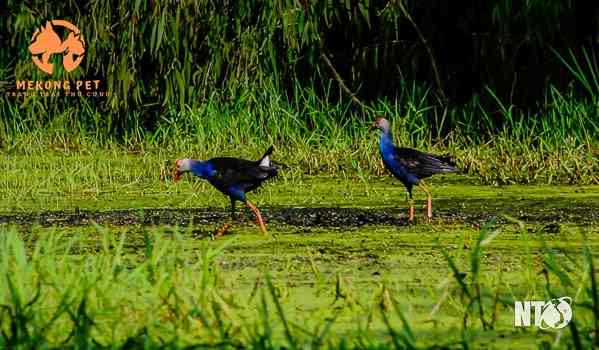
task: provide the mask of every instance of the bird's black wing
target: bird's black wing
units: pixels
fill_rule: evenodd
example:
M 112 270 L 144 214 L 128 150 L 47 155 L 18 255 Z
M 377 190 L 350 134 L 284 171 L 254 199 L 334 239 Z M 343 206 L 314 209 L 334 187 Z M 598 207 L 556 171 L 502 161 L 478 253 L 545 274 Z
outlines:
M 259 186 L 263 182 L 276 175 L 277 171 L 276 167 L 268 166 L 262 166 L 257 162 L 243 159 L 227 157 L 212 158 L 208 161 L 213 165 L 215 172 L 210 180 L 218 187 L 226 188 L 230 186 L 236 186 L 245 191 L 250 191 Z
M 255 163 L 257 162 L 243 159 L 228 157 L 211 158 L 209 161 L 213 166 L 216 172 L 214 176 L 225 182 L 233 184 L 243 182 L 260 180 L 266 178 L 268 174 Z
M 408 169 L 408 171 L 420 179 L 429 177 L 434 174 L 455 172 L 459 170 L 454 166 L 456 165 L 448 156 L 439 156 L 418 151 L 413 149 L 396 147 L 395 149 L 398 162 Z

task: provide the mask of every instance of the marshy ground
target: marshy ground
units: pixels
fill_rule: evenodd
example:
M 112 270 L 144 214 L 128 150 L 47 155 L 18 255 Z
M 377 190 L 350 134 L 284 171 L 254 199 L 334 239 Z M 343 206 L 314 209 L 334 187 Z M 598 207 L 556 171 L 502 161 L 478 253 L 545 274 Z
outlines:
M 345 349 L 582 349 L 599 348 L 599 121 L 598 1 L 482 1 L 463 4 L 440 1 L 217 1 L 63 1 L 7 1 L 0 9 L 0 305 L 0 349 L 314 349 L 322 347 Z M 168 177 L 174 159 L 225 156 L 256 159 L 274 145 L 272 159 L 287 165 L 278 180 L 248 197 L 262 209 L 271 236 L 261 235 L 249 212 L 240 205 L 238 219 L 229 220 L 228 200 L 204 181 L 188 177 L 176 185 Z M 424 195 L 417 191 L 417 222 L 406 223 L 407 199 L 403 185 L 387 176 L 379 152 L 379 137 L 368 127 L 381 116 L 389 119 L 395 145 L 452 157 L 463 174 L 433 178 L 434 221 L 424 221 Z M 546 301 L 565 296 L 573 298 L 573 320 L 562 329 L 514 326 L 515 301 Z M 87 50 L 78 69 L 67 72 L 64 63 L 74 58 L 70 49 L 60 54 L 54 45 L 40 56 L 52 55 L 53 78 L 34 67 L 39 55 L 30 53 L 41 32 L 64 44 L 75 35 Z M 23 90 L 24 82 L 44 82 L 93 81 L 106 96 L 74 96 L 63 89 Z M 70 21 L 77 30 L 51 30 L 57 17 Z M 232 226 L 227 234 L 214 240 L 214 231 L 225 222 Z M 548 315 L 556 318 L 555 306 L 547 302 Z
M 19 241 L 30 262 L 15 263 L 25 271 L 16 285 L 33 288 L 37 283 L 53 285 L 35 266 L 41 261 L 57 267 L 53 275 L 64 286 L 41 289 L 47 300 L 34 305 L 47 317 L 62 293 L 86 295 L 76 281 L 86 275 L 97 279 L 83 284 L 96 291 L 86 305 L 95 324 L 91 336 L 102 344 L 115 344 L 144 330 L 154 339 L 175 339 L 180 344 L 217 343 L 226 337 L 236 347 L 271 327 L 270 341 L 281 344 L 348 344 L 360 347 L 390 344 L 406 333 L 406 343 L 455 347 L 465 341 L 477 346 L 525 348 L 545 342 L 560 347 L 569 342 L 561 339 L 568 330 L 546 331 L 513 327 L 513 300 L 548 300 L 547 289 L 587 302 L 581 290 L 588 281 L 579 261 L 584 250 L 599 252 L 599 186 L 508 185 L 504 186 L 479 185 L 476 179 L 457 175 L 436 177 L 430 182 L 434 190 L 434 219 L 429 224 L 424 217 L 424 196 L 417 192 L 417 223 L 406 223 L 406 192 L 396 180 L 387 177 L 339 178 L 286 174 L 250 197 L 262 208 L 272 239 L 260 234 L 250 213 L 239 205 L 237 220 L 229 220 L 228 200 L 204 182 L 189 178 L 177 185 L 153 175 L 146 179 L 131 172 L 94 172 L 83 163 L 74 168 L 71 183 L 52 173 L 40 177 L 12 172 L 1 181 L 0 217 L 3 255 L 10 256 Z M 483 290 L 481 303 L 485 309 L 482 322 L 468 300 L 459 280 Z M 563 266 L 572 283 L 561 285 L 559 275 L 551 275 L 547 255 L 559 266 Z M 591 311 L 582 307 L 574 309 L 580 327 L 590 320 Z M 226 236 L 214 240 L 211 235 L 224 222 L 233 225 Z M 472 271 L 474 251 L 483 237 L 484 252 L 479 250 L 480 271 Z M 6 258 L 1 266 L 4 274 L 16 268 Z M 265 301 L 271 324 L 264 323 Z M 408 321 L 408 329 L 396 311 L 397 307 Z M 60 337 L 60 331 L 48 336 L 56 342 Z M 244 336 L 231 336 L 231 330 L 241 331 Z M 103 280 L 114 273 L 125 277 Z M 5 293 L 0 295 L 5 304 L 11 295 Z M 201 305 L 210 309 L 200 318 Z M 23 290 L 25 301 L 34 293 Z M 58 327 L 71 327 L 66 319 Z M 221 330 L 213 334 L 208 325 Z

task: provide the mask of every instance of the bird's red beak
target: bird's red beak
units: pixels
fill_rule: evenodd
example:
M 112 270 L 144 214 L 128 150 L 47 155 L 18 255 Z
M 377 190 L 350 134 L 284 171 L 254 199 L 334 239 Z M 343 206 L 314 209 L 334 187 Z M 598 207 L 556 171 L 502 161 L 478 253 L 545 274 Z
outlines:
M 174 182 L 178 182 L 181 178 L 182 173 L 179 170 L 179 160 L 175 161 L 172 171 L 172 177 Z
M 378 116 L 373 123 L 370 128 L 373 129 L 378 129 L 379 127 L 379 123 L 380 123 L 382 119 L 385 119 L 381 116 Z

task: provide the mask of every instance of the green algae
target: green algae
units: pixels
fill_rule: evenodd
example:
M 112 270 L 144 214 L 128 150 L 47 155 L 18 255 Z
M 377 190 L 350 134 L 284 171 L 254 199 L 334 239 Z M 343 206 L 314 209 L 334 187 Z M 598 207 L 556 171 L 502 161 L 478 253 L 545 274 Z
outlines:
M 269 228 L 274 239 L 266 238 L 250 225 L 235 226 L 226 236 L 213 240 L 207 236 L 205 227 L 129 226 L 26 227 L 20 231 L 32 252 L 36 243 L 45 236 L 61 235 L 61 240 L 66 241 L 71 237 L 79 237 L 77 243 L 71 245 L 71 255 L 78 258 L 68 264 L 87 266 L 93 261 L 100 262 L 115 259 L 129 266 L 130 270 L 95 292 L 109 298 L 114 288 L 114 298 L 134 298 L 134 294 L 139 293 L 146 298 L 163 298 L 168 288 L 194 290 L 193 285 L 186 285 L 181 281 L 202 280 L 200 264 L 205 253 L 215 249 L 220 250 L 210 267 L 215 284 L 210 293 L 218 293 L 220 307 L 228 308 L 223 317 L 235 327 L 243 327 L 257 321 L 256 311 L 266 284 L 265 276 L 270 275 L 287 319 L 294 324 L 295 331 L 319 329 L 332 315 L 336 315 L 330 338 L 331 345 L 344 338 L 353 343 L 368 338 L 374 344 L 387 342 L 388 332 L 380 313 L 385 289 L 398 302 L 418 341 L 423 346 L 458 343 L 465 337 L 474 347 L 503 348 L 528 348 L 542 341 L 555 341 L 558 333 L 516 329 L 513 325 L 513 309 L 503 306 L 498 306 L 494 329 L 484 331 L 474 319 L 464 333 L 460 328 L 463 321 L 463 301 L 443 253 L 448 253 L 469 279 L 470 254 L 480 233 L 480 228 L 470 225 L 423 224 L 405 227 L 381 226 L 329 229 L 274 225 Z M 532 226 L 525 231 L 515 222 L 491 226 L 497 234 L 481 256 L 481 285 L 491 293 L 500 293 L 504 298 L 529 299 L 545 299 L 546 285 L 542 271 L 544 251 L 551 249 L 565 262 L 567 255 L 580 255 L 584 233 L 591 251 L 599 251 L 598 229 L 564 223 L 558 233 L 545 233 Z M 139 265 L 146 261 L 146 236 L 149 231 L 153 238 L 157 256 L 149 261 L 168 266 L 176 259 L 184 270 L 161 275 L 162 292 L 155 291 L 147 295 L 140 291 L 135 292 L 134 279 L 143 270 Z M 147 311 L 138 305 L 135 320 L 127 321 L 125 329 L 140 327 L 153 317 L 150 312 L 161 314 L 166 311 L 153 303 Z M 112 308 L 102 313 L 102 323 L 111 324 L 127 316 Z M 180 327 L 180 319 L 165 321 L 168 327 L 152 330 L 154 335 L 169 336 L 171 327 Z M 271 315 L 277 342 L 284 342 L 281 325 L 275 313 Z M 391 317 L 391 325 L 400 329 L 401 322 L 396 316 Z M 194 335 L 183 331 L 184 338 Z M 75 277 L 64 276 L 65 281 Z M 577 316 L 583 317 L 582 309 Z
M 143 208 L 174 208 L 205 207 L 228 208 L 228 200 L 204 181 L 189 176 L 177 184 L 169 180 L 169 164 L 173 160 L 162 154 L 137 155 L 101 153 L 97 155 L 79 155 L 59 156 L 50 154 L 46 157 L 34 156 L 14 156 L 4 155 L 0 157 L 0 214 L 19 212 L 32 212 L 82 209 L 97 210 Z M 405 207 L 407 196 L 404 188 L 397 180 L 390 177 L 374 177 L 344 171 L 342 176 L 328 177 L 318 177 L 303 175 L 296 168 L 282 171 L 279 178 L 267 184 L 258 193 L 250 194 L 249 198 L 263 206 L 378 208 L 383 207 Z M 435 209 L 448 210 L 458 209 L 470 212 L 500 211 L 504 209 L 515 211 L 529 207 L 537 209 L 588 207 L 596 208 L 599 197 L 599 186 L 531 185 L 483 186 L 476 178 L 463 175 L 435 176 L 430 181 L 435 198 Z M 415 193 L 419 206 L 423 203 L 424 195 L 416 188 Z
M 163 174 L 168 168 L 155 158 L 126 157 L 118 160 L 44 161 L 40 163 L 20 163 L 0 177 L 0 213 L 11 225 L 12 215 L 22 215 L 18 235 L 25 239 L 27 254 L 35 254 L 35 244 L 44 236 L 79 237 L 69 254 L 50 256 L 45 262 L 62 261 L 73 269 L 61 266 L 56 278 L 76 280 L 74 273 L 94 272 L 102 282 L 95 299 L 97 323 L 96 336 L 106 344 L 147 326 L 156 338 L 178 334 L 185 345 L 206 330 L 196 320 L 174 315 L 163 306 L 172 291 L 181 289 L 182 310 L 190 311 L 199 293 L 209 293 L 230 326 L 247 334 L 258 321 L 262 295 L 268 295 L 266 276 L 271 276 L 279 301 L 298 338 L 321 331 L 334 314 L 335 318 L 325 343 L 335 347 L 345 339 L 354 346 L 389 345 L 389 330 L 381 316 L 381 309 L 392 310 L 386 292 L 396 300 L 421 346 L 455 346 L 464 342 L 473 347 L 498 348 L 529 348 L 545 342 L 566 346 L 562 333 L 514 328 L 510 303 L 491 304 L 494 293 L 506 300 L 546 300 L 549 280 L 553 293 L 581 293 L 581 267 L 570 263 L 581 256 L 585 243 L 593 253 L 599 251 L 599 186 L 529 185 L 481 186 L 475 178 L 458 175 L 433 177 L 429 183 L 433 190 L 435 218 L 428 224 L 424 218 L 424 195 L 416 191 L 417 224 L 405 225 L 406 191 L 397 180 L 389 177 L 313 177 L 288 171 L 249 197 L 264 210 L 272 240 L 259 233 L 248 212 L 240 208 L 240 217 L 225 236 L 213 241 L 209 234 L 229 219 L 202 224 L 121 224 L 97 226 L 90 222 L 73 226 L 57 221 L 48 227 L 36 226 L 35 213 L 97 211 L 109 216 L 119 209 L 135 210 L 141 218 L 149 212 L 143 208 L 167 208 L 185 216 L 188 208 L 209 208 L 215 212 L 226 213 L 229 201 L 204 181 L 188 177 L 175 185 Z M 480 283 L 489 297 L 484 307 L 495 312 L 494 328 L 485 330 L 473 315 L 464 328 L 464 297 L 446 259 L 449 255 L 466 279 L 473 279 L 470 269 L 471 255 L 483 226 L 490 220 L 496 220 L 491 229 L 496 235 L 480 257 Z M 291 208 L 346 208 L 358 210 L 386 211 L 402 220 L 399 225 L 297 226 L 276 217 L 276 213 Z M 546 258 L 550 251 L 559 263 L 567 264 L 570 278 L 579 282 L 574 289 L 561 286 L 556 276 L 547 276 Z M 197 286 L 205 271 L 201 265 L 206 253 L 219 250 L 210 266 L 212 286 L 208 291 Z M 126 267 L 115 280 L 104 280 L 100 276 L 109 272 L 91 267 L 119 260 Z M 272 305 L 269 311 L 276 343 L 285 344 L 283 326 Z M 148 233 L 171 245 L 148 259 Z M 159 270 L 162 263 L 174 270 L 163 271 L 161 283 L 141 281 L 150 267 Z M 23 275 L 22 289 L 34 288 L 37 274 Z M 101 333 L 120 323 L 122 328 L 111 340 Z M 591 318 L 582 308 L 574 314 L 581 324 Z M 403 326 L 400 318 L 391 315 L 389 324 L 398 330 Z M 50 294 L 51 305 L 40 305 L 46 308 L 56 307 L 56 294 Z M 7 294 L 3 294 L 0 303 L 11 304 Z M 136 307 L 124 306 L 126 301 L 141 303 Z M 134 313 L 133 317 L 120 312 L 121 307 Z M 12 229 L 0 225 L 3 236 Z M 524 228 L 510 218 L 520 218 Z M 3 272 L 14 272 L 8 263 Z M 58 329 L 69 329 L 66 320 Z M 98 305 L 113 305 L 102 311 Z M 76 296 L 85 292 L 75 287 Z M 124 304 L 106 302 L 112 298 Z
M 101 210 L 143 208 L 171 208 L 212 207 L 224 209 L 228 208 L 228 200 L 205 181 L 189 177 L 178 183 L 173 183 L 166 175 L 168 168 L 160 163 L 161 159 L 151 159 L 139 160 L 133 156 L 118 160 L 106 161 L 102 159 L 85 161 L 81 158 L 63 159 L 56 163 L 52 162 L 24 163 L 21 159 L 17 167 L 5 167 L 4 175 L 0 179 L 0 214 L 27 212 L 74 210 Z M 591 211 L 599 206 L 599 186 L 532 185 L 484 186 L 476 183 L 476 179 L 460 175 L 434 177 L 430 182 L 434 195 L 435 210 L 456 211 L 467 213 L 500 213 L 512 214 L 522 211 L 530 212 L 547 210 L 586 207 Z M 259 192 L 248 195 L 250 199 L 262 206 L 306 207 L 383 208 L 400 208 L 407 206 L 407 194 L 402 185 L 395 179 L 388 177 L 363 177 L 359 179 L 351 177 L 315 177 L 283 172 L 279 178 L 267 184 Z M 417 204 L 423 206 L 424 195 L 415 189 Z

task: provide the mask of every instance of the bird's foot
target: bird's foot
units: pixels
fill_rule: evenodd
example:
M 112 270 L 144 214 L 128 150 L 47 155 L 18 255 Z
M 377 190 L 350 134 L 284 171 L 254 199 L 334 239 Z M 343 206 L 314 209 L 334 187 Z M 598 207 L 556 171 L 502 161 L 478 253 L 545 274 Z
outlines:
M 425 222 L 430 223 L 432 220 L 432 214 L 429 210 L 427 206 L 428 205 L 423 205 L 422 207 L 424 214 Z
M 409 215 L 408 220 L 410 224 L 414 223 L 414 207 L 412 206 L 410 206 L 409 211 Z
M 261 231 L 267 236 L 268 236 L 265 225 L 260 212 L 257 207 L 248 201 L 247 200 L 246 205 L 255 215 L 257 225 L 259 226 Z
M 433 215 L 432 214 L 432 198 L 430 194 L 429 193 L 427 200 L 427 207 L 426 205 L 427 213 L 427 218 L 428 222 L 431 222 L 432 220 Z
M 426 195 L 426 218 L 427 218 L 429 222 L 433 219 L 433 196 L 429 193 L 431 192 L 427 192 Z
M 225 223 L 220 227 L 215 230 L 213 234 L 213 238 L 215 239 L 219 237 L 223 236 L 228 233 L 231 227 L 231 225 L 227 223 Z
M 266 235 L 268 235 L 266 228 L 266 227 L 265 223 L 261 220 L 256 219 L 255 223 L 259 226 L 261 231 Z

